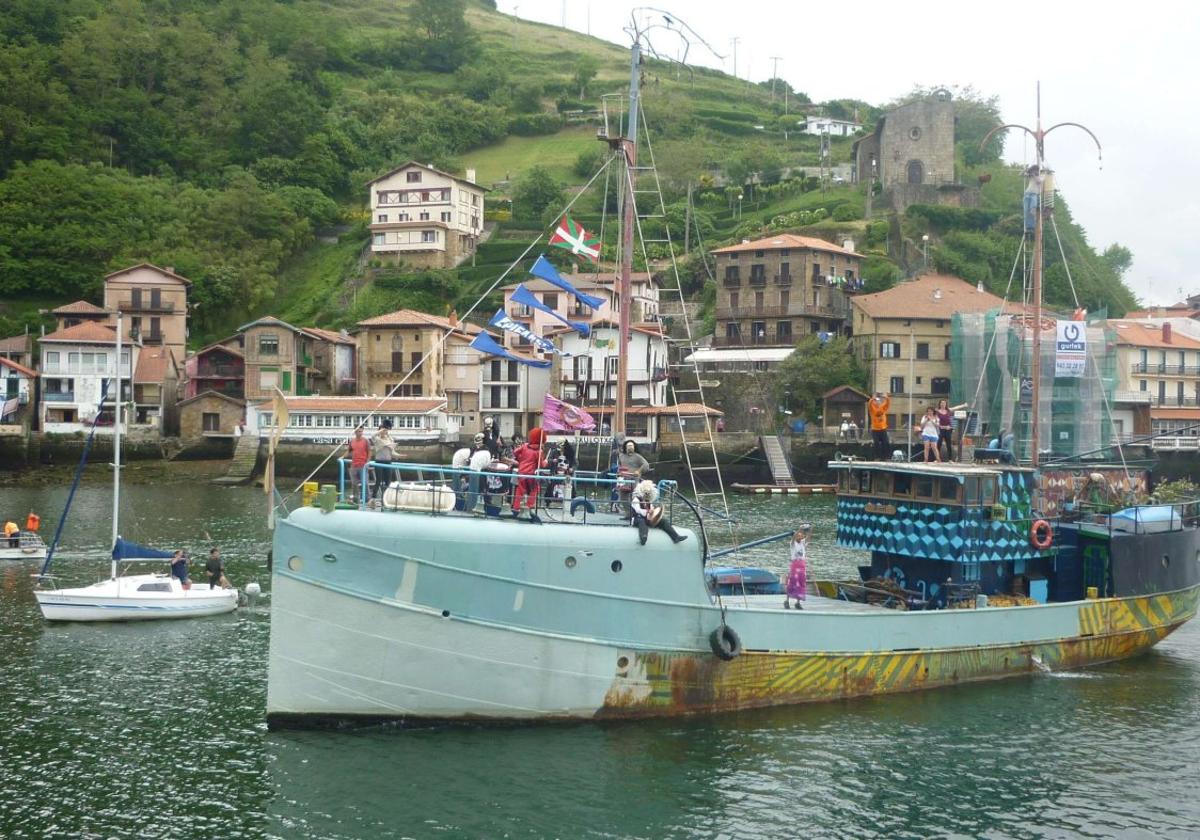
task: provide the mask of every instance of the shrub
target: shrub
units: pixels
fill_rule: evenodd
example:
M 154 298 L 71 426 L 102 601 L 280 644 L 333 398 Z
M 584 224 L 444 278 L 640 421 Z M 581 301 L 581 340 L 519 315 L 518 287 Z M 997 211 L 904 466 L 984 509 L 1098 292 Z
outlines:
M 860 218 L 860 214 L 851 205 L 840 205 L 834 211 L 831 218 L 835 221 L 842 222 L 853 221 Z
M 562 119 L 556 115 L 547 113 L 539 113 L 535 114 L 525 114 L 514 117 L 508 125 L 511 133 L 523 136 L 532 136 L 554 134 L 562 127 Z

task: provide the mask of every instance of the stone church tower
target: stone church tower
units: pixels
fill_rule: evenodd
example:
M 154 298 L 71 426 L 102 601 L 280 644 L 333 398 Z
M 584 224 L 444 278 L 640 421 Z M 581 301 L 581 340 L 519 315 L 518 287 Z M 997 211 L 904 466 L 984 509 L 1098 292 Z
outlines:
M 949 92 L 940 88 L 929 97 L 903 105 L 880 118 L 873 132 L 854 143 L 855 182 L 880 186 L 882 199 L 872 203 L 875 210 L 900 212 L 913 203 L 942 204 L 964 207 L 978 206 L 978 189 L 958 184 L 955 171 L 955 120 L 953 103 Z

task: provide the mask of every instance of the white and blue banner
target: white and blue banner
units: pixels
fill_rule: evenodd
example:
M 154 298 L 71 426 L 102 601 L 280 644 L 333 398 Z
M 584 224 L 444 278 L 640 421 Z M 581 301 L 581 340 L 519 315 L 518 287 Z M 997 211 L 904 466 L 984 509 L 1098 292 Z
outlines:
M 1057 320 L 1056 328 L 1055 378 L 1082 378 L 1085 374 L 1087 350 L 1086 321 Z
M 548 360 L 534 360 L 521 357 L 511 353 L 497 343 L 486 333 L 480 333 L 471 342 L 469 346 L 485 354 L 497 356 L 526 365 L 539 368 L 549 368 L 552 363 Z
M 502 310 L 498 310 L 488 324 L 492 326 L 514 334 L 523 338 L 535 348 L 544 353 L 558 353 L 564 356 L 569 356 L 573 354 L 563 352 L 548 339 L 537 335 L 524 324 L 513 319 Z
M 539 301 L 536 294 L 519 284 L 510 297 L 512 301 L 546 313 L 568 326 L 585 337 L 589 337 L 591 330 L 589 324 L 570 321 L 557 313 L 554 309 Z
M 573 295 L 578 299 L 593 309 L 598 309 L 606 303 L 605 299 L 585 294 L 578 290 L 569 282 L 560 276 L 557 269 L 541 254 L 530 271 L 530 273 Z

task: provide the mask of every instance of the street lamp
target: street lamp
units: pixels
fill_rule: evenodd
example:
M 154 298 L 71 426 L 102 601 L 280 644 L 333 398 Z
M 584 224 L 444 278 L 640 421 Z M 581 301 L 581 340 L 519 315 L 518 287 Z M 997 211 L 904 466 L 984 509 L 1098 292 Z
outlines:
M 737 218 L 740 219 L 742 215 L 742 203 L 744 196 L 740 191 L 737 197 L 738 203 L 738 209 Z
M 927 270 L 928 266 L 928 249 L 929 235 L 925 233 L 922 237 L 923 247 L 923 258 L 924 266 Z

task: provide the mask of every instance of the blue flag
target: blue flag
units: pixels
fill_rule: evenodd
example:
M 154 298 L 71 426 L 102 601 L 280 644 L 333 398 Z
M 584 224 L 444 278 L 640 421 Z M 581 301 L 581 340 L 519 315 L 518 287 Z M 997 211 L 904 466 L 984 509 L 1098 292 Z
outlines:
M 573 322 L 560 315 L 552 308 L 539 301 L 534 293 L 527 289 L 522 285 L 518 285 L 511 295 L 512 301 L 547 313 L 576 331 L 585 337 L 590 336 L 591 329 L 587 323 Z
M 544 256 L 540 255 L 530 271 L 532 275 L 538 277 L 571 294 L 592 308 L 597 309 L 606 303 L 604 299 L 582 293 L 566 280 L 562 278 L 554 267 Z
M 498 356 L 533 367 L 542 368 L 549 368 L 552 363 L 548 360 L 531 360 L 514 355 L 498 344 L 487 333 L 480 333 L 471 342 L 469 346 L 483 353 Z

